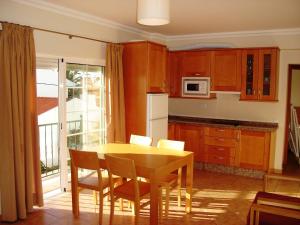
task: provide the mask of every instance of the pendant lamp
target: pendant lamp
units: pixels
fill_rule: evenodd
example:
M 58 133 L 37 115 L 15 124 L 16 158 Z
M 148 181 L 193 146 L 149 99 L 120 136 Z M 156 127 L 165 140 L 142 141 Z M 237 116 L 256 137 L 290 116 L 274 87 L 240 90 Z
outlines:
M 137 21 L 139 24 L 151 26 L 156 26 L 168 24 L 170 21 L 170 0 L 138 0 L 137 11 Z

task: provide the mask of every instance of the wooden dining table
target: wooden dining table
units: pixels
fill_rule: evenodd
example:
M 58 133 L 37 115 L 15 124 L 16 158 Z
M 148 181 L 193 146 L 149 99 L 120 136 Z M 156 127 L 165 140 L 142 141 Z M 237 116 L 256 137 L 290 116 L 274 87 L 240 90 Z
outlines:
M 133 144 L 105 144 L 93 149 L 88 149 L 92 151 L 97 151 L 99 159 L 105 169 L 105 154 L 112 154 L 119 157 L 123 157 L 131 159 L 135 162 L 137 176 L 144 177 L 149 179 L 150 185 L 150 225 L 157 225 L 159 220 L 158 219 L 159 214 L 158 210 L 159 194 L 159 182 L 161 178 L 180 168 L 185 166 L 187 167 L 186 174 L 186 194 L 185 209 L 186 213 L 190 213 L 192 208 L 192 196 L 193 174 L 193 152 L 185 151 L 178 151 L 169 149 L 165 149 L 149 146 L 145 146 Z M 72 199 L 72 202 L 78 202 L 78 199 Z M 72 194 L 72 198 L 77 198 L 77 195 Z M 74 205 L 72 205 L 73 211 L 74 213 Z

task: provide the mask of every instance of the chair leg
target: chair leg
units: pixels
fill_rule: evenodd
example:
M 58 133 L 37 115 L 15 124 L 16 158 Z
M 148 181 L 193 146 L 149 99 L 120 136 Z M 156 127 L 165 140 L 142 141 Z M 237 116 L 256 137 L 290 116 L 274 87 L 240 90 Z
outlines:
M 133 202 L 131 202 L 132 206 L 131 205 L 132 215 L 135 215 L 135 203 Z
M 114 199 L 115 201 L 114 196 L 109 197 L 111 198 L 110 214 L 110 225 L 113 225 L 114 209 Z
M 130 201 L 128 201 L 128 209 L 132 209 L 132 202 Z
M 177 202 L 179 208 L 181 205 L 181 185 L 178 185 L 177 188 Z
M 135 218 L 135 225 L 138 225 L 139 223 L 139 215 L 140 211 L 139 213 L 140 209 L 140 204 L 139 206 L 140 203 L 139 202 L 135 202 L 134 204 Z
M 159 200 L 158 198 L 159 204 L 159 218 L 161 221 L 162 218 L 162 214 L 163 210 L 162 206 L 163 208 L 162 201 L 162 188 L 160 188 L 159 191 Z
M 93 191 L 93 198 L 96 205 L 98 204 L 98 192 L 97 191 Z
M 119 205 L 120 211 L 123 211 L 124 209 L 123 204 L 124 206 L 123 201 L 123 200 L 121 197 L 119 200 Z
M 79 217 L 80 210 L 79 209 L 79 190 L 76 191 L 77 199 L 77 200 L 74 205 L 74 209 L 75 209 L 74 213 L 75 217 Z
M 178 171 L 177 187 L 177 204 L 179 208 L 181 205 L 181 188 L 182 184 L 181 186 L 182 182 L 182 169 L 181 167 Z
M 103 213 L 103 197 L 104 199 L 103 195 L 103 191 L 100 191 L 99 194 L 99 225 L 103 224 L 102 223 Z
M 171 187 L 167 186 L 164 188 L 166 189 L 165 200 L 165 211 L 164 209 L 165 213 L 165 216 L 168 217 L 169 207 L 170 192 L 170 188 Z

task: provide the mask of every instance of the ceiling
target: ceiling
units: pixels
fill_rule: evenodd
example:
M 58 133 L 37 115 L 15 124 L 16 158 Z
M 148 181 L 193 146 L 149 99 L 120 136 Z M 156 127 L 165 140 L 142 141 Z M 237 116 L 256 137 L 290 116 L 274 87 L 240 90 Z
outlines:
M 171 8 L 171 23 L 163 26 L 151 27 L 139 25 L 136 21 L 136 8 L 137 0 L 47 0 L 44 1 L 64 7 L 106 19 L 142 30 L 154 33 L 159 33 L 165 35 L 181 35 L 211 33 L 226 32 L 251 31 L 275 29 L 300 28 L 300 0 L 170 0 Z

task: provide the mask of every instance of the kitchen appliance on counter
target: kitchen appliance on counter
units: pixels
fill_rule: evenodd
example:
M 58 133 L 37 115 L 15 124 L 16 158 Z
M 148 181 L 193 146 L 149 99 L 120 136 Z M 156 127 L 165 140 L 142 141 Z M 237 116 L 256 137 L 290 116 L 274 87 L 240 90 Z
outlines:
M 146 135 L 153 138 L 152 146 L 156 146 L 159 139 L 167 139 L 168 135 L 168 94 L 162 93 L 158 93 L 160 94 L 147 94 L 147 116 Z
M 205 98 L 209 98 L 210 96 L 210 77 L 182 77 L 182 96 L 185 97 L 192 97 L 196 98 L 198 97 Z

